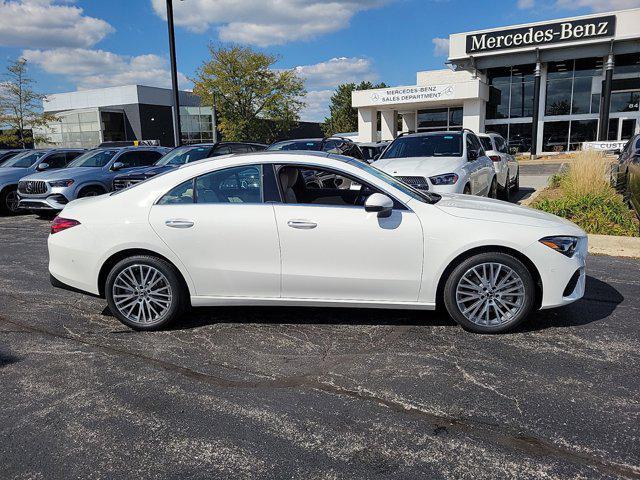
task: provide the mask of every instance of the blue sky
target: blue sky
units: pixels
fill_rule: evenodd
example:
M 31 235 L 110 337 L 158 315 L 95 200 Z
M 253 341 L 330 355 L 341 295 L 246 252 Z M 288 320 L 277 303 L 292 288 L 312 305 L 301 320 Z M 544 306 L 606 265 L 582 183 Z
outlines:
M 241 0 L 175 0 L 175 10 L 178 63 L 182 86 L 190 88 L 189 78 L 207 56 L 207 43 L 242 43 L 279 56 L 277 68 L 296 68 L 306 81 L 308 105 L 302 115 L 303 120 L 323 120 L 331 93 L 337 84 L 347 81 L 374 80 L 393 85 L 414 84 L 416 71 L 443 67 L 446 56 L 446 39 L 450 33 L 640 6 L 640 0 L 510 0 L 492 1 L 474 0 Z M 165 0 L 0 0 L 0 53 L 4 61 L 21 56 L 28 58 L 32 77 L 37 80 L 39 90 L 48 93 L 135 83 L 168 86 L 167 26 L 164 17 Z

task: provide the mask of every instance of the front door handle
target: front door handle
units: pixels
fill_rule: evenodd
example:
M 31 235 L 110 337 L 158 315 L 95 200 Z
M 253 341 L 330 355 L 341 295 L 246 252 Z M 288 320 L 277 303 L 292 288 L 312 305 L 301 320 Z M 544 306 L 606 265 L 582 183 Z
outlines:
M 194 226 L 194 222 L 189 220 L 183 219 L 169 219 L 165 221 L 165 225 L 172 228 L 179 228 L 183 229 L 186 228 L 190 228 Z
M 317 223 L 312 222 L 305 220 L 291 220 L 287 222 L 287 225 L 292 228 L 301 229 L 313 229 L 317 227 Z

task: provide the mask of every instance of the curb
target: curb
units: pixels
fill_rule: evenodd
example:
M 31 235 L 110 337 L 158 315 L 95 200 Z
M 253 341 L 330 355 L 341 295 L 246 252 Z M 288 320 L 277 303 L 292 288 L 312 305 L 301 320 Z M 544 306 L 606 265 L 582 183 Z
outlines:
M 633 237 L 617 236 L 588 234 L 588 251 L 590 254 L 614 256 L 632 258 L 640 258 L 640 237 Z

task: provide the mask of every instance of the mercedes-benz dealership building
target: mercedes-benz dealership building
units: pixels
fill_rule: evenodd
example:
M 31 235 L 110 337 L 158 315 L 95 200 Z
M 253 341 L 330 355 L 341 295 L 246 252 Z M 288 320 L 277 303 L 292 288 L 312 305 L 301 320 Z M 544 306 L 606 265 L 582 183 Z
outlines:
M 466 127 L 478 132 L 492 131 L 500 133 L 520 152 L 542 153 L 575 150 L 587 141 L 624 140 L 640 130 L 640 8 L 620 11 L 462 33 L 450 35 L 448 65 L 450 69 L 418 72 L 416 85 L 357 91 L 352 92 L 352 106 L 358 109 L 358 136 L 360 141 L 372 141 L 378 138 L 378 121 L 381 125 L 381 139 L 392 139 L 401 131 L 457 130 Z

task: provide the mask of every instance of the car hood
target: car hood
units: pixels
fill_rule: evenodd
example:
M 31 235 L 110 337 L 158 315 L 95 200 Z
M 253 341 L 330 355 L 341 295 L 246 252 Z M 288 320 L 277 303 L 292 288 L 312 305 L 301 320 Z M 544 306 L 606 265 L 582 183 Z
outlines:
M 28 177 L 28 180 L 41 180 L 48 181 L 68 179 L 73 179 L 77 181 L 86 178 L 94 178 L 101 175 L 104 171 L 104 168 L 94 167 L 77 167 L 73 168 L 64 168 L 34 173 Z
M 145 168 L 141 168 L 136 170 L 132 172 L 128 172 L 117 176 L 118 179 L 139 178 L 149 178 L 154 176 L 165 172 L 177 168 L 177 166 L 169 165 L 163 166 L 154 166 Z
M 561 225 L 575 231 L 571 234 L 584 237 L 586 233 L 573 223 L 560 217 L 541 211 L 490 198 L 459 194 L 441 194 L 442 198 L 435 205 L 447 214 L 461 218 L 483 220 L 520 225 L 547 228 Z
M 423 177 L 453 172 L 466 162 L 461 157 L 411 157 L 408 158 L 380 159 L 372 165 L 394 176 L 425 176 Z

